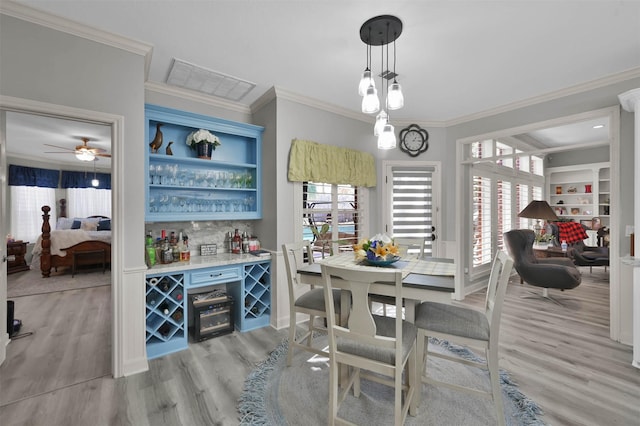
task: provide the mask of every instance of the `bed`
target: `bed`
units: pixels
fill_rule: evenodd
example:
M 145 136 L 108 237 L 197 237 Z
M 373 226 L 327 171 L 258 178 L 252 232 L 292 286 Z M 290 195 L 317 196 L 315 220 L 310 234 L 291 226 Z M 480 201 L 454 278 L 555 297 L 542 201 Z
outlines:
M 103 216 L 94 216 L 86 218 L 69 218 L 63 217 L 59 218 L 55 230 L 51 231 L 50 217 L 49 213 L 51 209 L 48 205 L 41 208 L 43 215 L 42 233 L 32 251 L 34 262 L 39 258 L 41 272 L 43 277 L 50 277 L 52 268 L 56 271 L 60 268 L 65 267 L 75 271 L 76 266 L 102 264 L 103 268 L 111 263 L 111 232 L 110 219 Z

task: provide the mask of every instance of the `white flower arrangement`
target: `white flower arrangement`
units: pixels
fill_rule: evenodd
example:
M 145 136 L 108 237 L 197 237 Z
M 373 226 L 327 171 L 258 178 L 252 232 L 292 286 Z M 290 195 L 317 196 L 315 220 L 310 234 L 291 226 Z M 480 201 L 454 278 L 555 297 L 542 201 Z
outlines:
M 212 148 L 214 151 L 218 145 L 219 147 L 221 144 L 218 137 L 214 135 L 210 132 L 208 130 L 200 129 L 189 134 L 186 140 L 186 144 L 193 149 L 196 149 L 197 144 L 202 143 L 208 143 L 214 146 Z

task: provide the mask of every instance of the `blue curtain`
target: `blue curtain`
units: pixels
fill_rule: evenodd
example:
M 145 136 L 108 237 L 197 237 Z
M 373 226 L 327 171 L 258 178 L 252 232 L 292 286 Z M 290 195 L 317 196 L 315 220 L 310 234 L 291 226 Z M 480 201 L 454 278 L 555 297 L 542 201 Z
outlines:
M 62 171 L 61 182 L 60 188 L 92 188 L 91 182 L 94 177 L 94 173 L 89 171 L 85 172 L 67 171 Z M 97 173 L 95 175 L 99 182 L 97 189 L 111 189 L 111 174 Z
M 12 186 L 34 186 L 50 188 L 58 188 L 58 185 L 60 177 L 60 170 L 53 170 L 36 168 L 13 165 L 9 165 L 9 180 L 8 184 Z

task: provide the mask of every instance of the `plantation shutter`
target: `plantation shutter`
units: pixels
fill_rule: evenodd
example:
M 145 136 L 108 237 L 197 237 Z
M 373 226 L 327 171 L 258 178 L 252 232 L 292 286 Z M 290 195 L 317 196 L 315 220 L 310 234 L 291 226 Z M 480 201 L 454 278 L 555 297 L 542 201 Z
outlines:
M 433 220 L 433 175 L 435 168 L 431 166 L 423 166 L 415 168 L 399 166 L 392 168 L 392 236 L 397 237 L 420 237 L 425 238 L 425 256 L 431 256 L 433 252 L 432 232 Z
M 473 221 L 472 225 L 473 233 L 473 246 L 472 265 L 475 267 L 491 263 L 492 259 L 492 245 L 491 240 L 492 236 L 491 193 L 491 179 L 483 176 L 474 175 L 472 179 L 472 200 Z
M 313 248 L 316 253 L 329 254 L 331 246 L 338 251 L 352 251 L 352 245 L 358 242 L 364 219 L 362 203 L 359 199 L 358 188 L 350 185 L 339 185 L 309 181 L 303 183 L 303 240 L 313 241 Z M 318 238 L 312 230 L 316 229 L 319 233 L 325 224 L 327 232 Z
M 497 246 L 498 250 L 506 251 L 506 248 L 503 235 L 506 232 L 512 229 L 512 213 L 511 190 L 511 182 L 501 180 L 497 182 L 497 211 L 498 215 L 497 242 Z

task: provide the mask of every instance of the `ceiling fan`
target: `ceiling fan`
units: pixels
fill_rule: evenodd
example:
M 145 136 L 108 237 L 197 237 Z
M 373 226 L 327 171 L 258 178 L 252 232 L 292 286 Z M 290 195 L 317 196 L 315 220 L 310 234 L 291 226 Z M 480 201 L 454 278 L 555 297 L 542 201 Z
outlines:
M 94 147 L 89 146 L 88 143 L 90 139 L 82 136 L 83 145 L 77 145 L 74 149 L 48 144 L 44 144 L 44 145 L 64 150 L 64 152 L 46 152 L 44 153 L 61 154 L 75 154 L 76 158 L 81 161 L 94 161 L 98 157 L 106 157 L 110 158 L 111 154 L 106 153 L 105 149 Z

